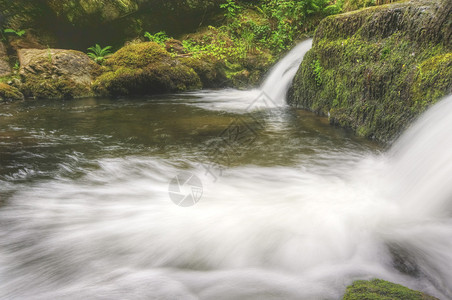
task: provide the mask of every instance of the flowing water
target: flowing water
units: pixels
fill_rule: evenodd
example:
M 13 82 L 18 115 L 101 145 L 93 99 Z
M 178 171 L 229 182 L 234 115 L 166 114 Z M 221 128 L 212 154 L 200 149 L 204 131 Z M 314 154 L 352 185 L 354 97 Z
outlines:
M 356 137 L 347 131 L 329 126 L 327 119 L 282 105 L 285 89 L 279 90 L 278 83 L 286 85 L 291 78 L 282 79 L 301 59 L 307 45 L 291 63 L 279 65 L 262 88 L 254 91 L 222 90 L 129 99 L 87 99 L 68 101 L 25 101 L 0 105 L 0 198 L 0 299 L 339 299 L 348 284 L 357 279 L 382 278 L 425 291 L 443 299 L 452 298 L 452 201 L 452 141 L 450 137 L 452 96 L 432 109 L 388 151 L 376 144 Z M 201 200 L 192 207 L 180 207 L 173 203 L 168 192 L 170 181 L 182 172 L 198 176 L 203 188 Z

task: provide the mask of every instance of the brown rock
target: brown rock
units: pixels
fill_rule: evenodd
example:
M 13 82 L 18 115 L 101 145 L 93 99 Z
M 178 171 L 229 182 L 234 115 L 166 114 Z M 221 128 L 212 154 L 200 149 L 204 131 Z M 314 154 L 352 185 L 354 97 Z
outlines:
M 11 74 L 12 72 L 11 67 L 9 66 L 7 53 L 4 44 L 0 42 L 0 76 L 7 76 Z
M 173 53 L 180 54 L 184 54 L 185 52 L 184 46 L 183 45 L 181 41 L 174 39 L 168 39 L 165 43 L 165 47 L 168 52 Z
M 85 54 L 79 51 L 58 49 L 20 49 L 18 54 L 21 67 L 20 72 L 24 82 L 24 91 L 25 95 L 37 98 L 74 98 L 92 96 L 91 85 L 95 76 L 101 68 L 95 63 Z

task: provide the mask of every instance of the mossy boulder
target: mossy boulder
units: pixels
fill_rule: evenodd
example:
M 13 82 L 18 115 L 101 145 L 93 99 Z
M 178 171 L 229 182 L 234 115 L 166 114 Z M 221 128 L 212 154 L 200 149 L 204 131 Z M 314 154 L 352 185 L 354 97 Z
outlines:
M 94 94 L 90 88 L 95 76 L 100 75 L 100 67 L 95 63 L 85 54 L 79 51 L 58 49 L 47 49 L 43 50 L 35 49 L 23 49 L 18 52 L 21 67 L 20 72 L 23 83 L 20 88 L 26 97 L 43 98 L 66 99 L 94 96 Z
M 1 83 L 0 81 L 0 102 L 5 101 L 20 100 L 24 99 L 24 95 L 16 88 L 9 85 L 5 83 Z
M 190 57 L 183 57 L 179 59 L 181 63 L 193 69 L 198 75 L 202 83 L 203 88 L 220 88 L 225 87 L 230 85 L 231 83 L 226 74 L 224 62 L 210 56 L 206 56 L 198 58 Z
M 421 292 L 412 290 L 405 287 L 401 285 L 396 284 L 386 281 L 378 279 L 367 281 L 362 280 L 356 281 L 350 286 L 348 287 L 344 296 L 342 300 L 413 300 L 437 300 L 437 298 L 428 295 Z
M 419 0 L 394 3 L 329 17 L 322 21 L 316 31 L 312 49 L 306 54 L 295 78 L 293 86 L 289 94 L 289 101 L 292 105 L 328 115 L 331 123 L 352 129 L 359 135 L 383 141 L 391 141 L 417 116 L 443 96 L 452 92 L 452 2 L 445 0 Z
M 200 79 L 196 72 L 190 67 L 173 58 L 161 45 L 153 42 L 147 42 L 128 45 L 122 48 L 105 61 L 104 73 L 98 77 L 94 84 L 94 89 L 98 94 L 115 96 L 122 95 L 133 95 L 152 94 L 170 92 L 177 92 L 189 90 L 198 89 L 202 87 Z

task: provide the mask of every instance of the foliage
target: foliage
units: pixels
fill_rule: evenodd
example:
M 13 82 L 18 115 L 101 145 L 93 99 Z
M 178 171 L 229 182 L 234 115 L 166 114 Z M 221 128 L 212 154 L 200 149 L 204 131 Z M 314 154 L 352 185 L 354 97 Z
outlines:
M 96 44 L 96 45 L 87 49 L 89 52 L 88 51 L 88 56 L 91 58 L 97 63 L 101 65 L 104 62 L 105 58 L 111 55 L 111 46 L 107 46 L 103 48 L 98 44 Z
M 229 0 L 219 6 L 226 10 L 225 15 L 227 19 L 226 25 L 221 27 L 223 32 L 227 33 L 231 39 L 244 48 L 244 52 L 252 52 L 261 49 L 269 49 L 276 54 L 286 50 L 293 45 L 294 41 L 299 38 L 302 33 L 312 33 L 316 26 L 323 17 L 342 12 L 342 8 L 345 0 L 264 0 L 257 4 L 249 4 L 243 3 L 240 6 L 237 1 Z
M 212 26 L 209 26 L 209 30 L 205 32 L 197 39 L 188 39 L 183 41 L 183 45 L 187 52 L 192 54 L 196 58 L 200 58 L 204 56 L 210 56 L 220 60 L 230 60 L 234 61 L 240 59 L 246 58 L 246 50 L 243 43 L 230 35 L 225 27 L 221 28 L 216 28 Z
M 20 64 L 18 60 L 17 59 L 13 67 L 14 70 L 17 71 L 20 69 Z
M 235 17 L 236 17 L 237 13 L 241 10 L 241 6 L 236 3 L 236 1 L 232 0 L 227 0 L 227 2 L 220 5 L 220 8 L 225 9 L 226 11 L 224 15 L 226 17 L 231 19 Z
M 318 59 L 315 59 L 311 64 L 311 65 L 313 72 L 316 84 L 320 86 L 322 83 L 322 77 L 321 72 L 322 74 L 322 68 Z
M 2 41 L 6 41 L 6 36 L 4 35 L 14 35 L 20 37 L 21 37 L 27 32 L 24 30 L 16 30 L 10 28 L 6 28 L 8 29 L 0 30 L 1 39 Z
M 151 42 L 155 42 L 163 46 L 164 46 L 166 41 L 169 39 L 170 39 L 164 31 L 161 31 L 154 34 L 150 34 L 149 32 L 145 32 L 144 37 L 149 38 L 147 39 Z
M 47 48 L 47 54 L 49 63 L 52 64 L 53 60 L 52 58 L 52 54 L 49 45 Z
M 17 30 L 17 31 L 13 29 L 7 28 L 9 29 L 5 29 L 2 31 L 6 34 L 11 34 L 15 35 L 19 37 L 21 37 L 27 32 L 24 30 Z

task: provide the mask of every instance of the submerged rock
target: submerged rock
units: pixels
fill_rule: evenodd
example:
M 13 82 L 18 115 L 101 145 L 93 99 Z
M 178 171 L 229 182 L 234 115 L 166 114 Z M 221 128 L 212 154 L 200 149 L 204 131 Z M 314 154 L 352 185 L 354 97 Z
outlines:
M 359 135 L 383 141 L 389 141 L 395 138 L 411 121 L 428 107 L 443 96 L 452 92 L 452 2 L 445 0 L 434 1 L 430 0 L 415 0 L 374 7 L 330 17 L 323 20 L 316 31 L 312 49 L 307 53 L 294 80 L 293 86 L 289 94 L 289 101 L 292 105 L 330 116 L 330 123 L 352 129 Z
M 128 45 L 122 48 L 105 61 L 104 73 L 95 81 L 94 88 L 97 93 L 103 95 L 128 95 L 151 94 L 199 89 L 202 85 L 199 77 L 192 67 L 182 64 L 178 59 L 174 58 L 165 50 L 163 46 L 153 42 L 147 42 Z
M 24 99 L 24 95 L 16 88 L 4 83 L 1 83 L 0 81 L 0 102 L 3 101 L 21 100 Z
M 79 51 L 58 49 L 47 49 L 43 50 L 35 49 L 23 49 L 18 51 L 21 68 L 20 73 L 23 83 L 21 88 L 25 96 L 37 98 L 50 98 L 63 99 L 93 96 L 91 85 L 94 78 L 100 71 L 100 67 L 95 63 L 85 54 Z
M 415 300 L 437 300 L 437 298 L 428 295 L 421 292 L 412 290 L 400 285 L 378 279 L 367 281 L 362 280 L 356 281 L 350 286 L 347 289 L 343 299 L 346 300 L 377 299 L 384 300 L 408 300 L 406 299 Z

